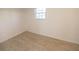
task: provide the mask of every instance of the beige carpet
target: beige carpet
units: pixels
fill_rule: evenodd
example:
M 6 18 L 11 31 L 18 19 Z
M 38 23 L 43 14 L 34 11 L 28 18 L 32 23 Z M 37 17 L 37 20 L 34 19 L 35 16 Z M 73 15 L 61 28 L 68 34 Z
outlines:
M 17 36 L 6 41 L 2 43 L 0 43 L 0 50 L 3 51 L 79 51 L 79 45 L 77 44 L 72 43 L 63 41 L 62 40 L 58 40 L 53 38 L 46 37 L 41 35 L 39 35 L 29 32 L 25 32 Z

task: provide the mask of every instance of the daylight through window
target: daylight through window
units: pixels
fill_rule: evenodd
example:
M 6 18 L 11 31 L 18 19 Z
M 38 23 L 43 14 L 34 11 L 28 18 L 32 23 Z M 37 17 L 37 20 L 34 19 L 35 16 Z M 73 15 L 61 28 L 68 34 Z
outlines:
M 36 19 L 45 19 L 46 15 L 46 8 L 37 8 L 35 9 L 36 13 Z

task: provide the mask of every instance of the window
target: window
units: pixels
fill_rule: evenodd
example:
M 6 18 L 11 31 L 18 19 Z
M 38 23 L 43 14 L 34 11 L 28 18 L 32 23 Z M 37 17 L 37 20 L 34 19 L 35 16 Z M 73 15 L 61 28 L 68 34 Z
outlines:
M 37 8 L 35 9 L 36 15 L 36 19 L 45 19 L 46 15 L 46 8 Z

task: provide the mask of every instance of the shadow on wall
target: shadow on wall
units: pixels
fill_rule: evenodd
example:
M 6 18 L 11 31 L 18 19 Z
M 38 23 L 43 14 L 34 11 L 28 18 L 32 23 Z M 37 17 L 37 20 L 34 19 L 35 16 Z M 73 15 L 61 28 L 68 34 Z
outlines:
M 18 34 L 23 32 L 26 31 L 25 26 L 25 21 L 23 17 L 24 15 L 23 16 L 24 13 L 22 9 L 15 8 L 17 9 L 13 8 L 6 8 L 2 9 L 1 7 L 0 12 L 0 42 L 2 42 L 14 36 L 18 35 Z
M 75 17 L 76 15 L 75 21 L 76 19 L 75 24 L 75 38 L 77 38 L 75 40 L 79 42 L 79 40 L 76 40 L 79 39 L 79 8 L 77 8 L 75 12 Z
M 27 30 L 32 32 L 37 33 L 39 32 L 40 34 L 40 27 L 39 23 L 37 19 L 35 19 L 35 15 L 34 8 L 28 8 L 26 12 L 26 19 L 27 25 L 26 23 L 27 29 Z

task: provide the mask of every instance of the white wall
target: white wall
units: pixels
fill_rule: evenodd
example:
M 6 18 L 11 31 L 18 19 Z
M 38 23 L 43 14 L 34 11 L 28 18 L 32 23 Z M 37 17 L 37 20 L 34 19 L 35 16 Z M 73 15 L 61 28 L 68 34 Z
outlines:
M 0 42 L 2 42 L 15 36 L 18 35 L 18 34 L 23 32 L 26 31 L 25 25 L 24 12 L 23 11 L 25 10 L 21 9 L 8 9 L 10 8 L 5 9 L 7 8 L 3 9 L 1 7 L 0 12 Z
M 34 10 L 33 8 L 23 9 L 12 9 L 6 8 L 8 9 L 0 9 L 0 42 L 4 41 L 13 37 L 19 34 L 20 33 L 21 33 L 27 30 L 31 32 L 34 32 L 35 33 L 44 35 L 56 38 L 58 39 L 72 42 L 77 43 L 79 44 L 79 9 L 69 9 L 53 8 L 47 9 L 47 15 L 46 19 L 41 22 L 39 22 L 39 21 L 35 19 Z
M 47 12 L 47 18 L 41 22 L 39 22 L 39 21 L 35 19 L 34 11 L 33 7 L 32 9 L 28 9 L 26 13 L 27 17 L 26 16 L 27 21 L 27 25 L 26 26 L 28 31 L 33 32 L 35 33 L 44 35 L 56 38 L 58 39 L 67 41 L 77 43 L 79 44 L 79 9 L 71 9 L 65 8 L 67 9 L 62 8 L 64 9 L 60 8 L 51 8 L 49 9 L 48 7 Z

